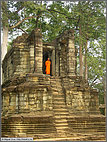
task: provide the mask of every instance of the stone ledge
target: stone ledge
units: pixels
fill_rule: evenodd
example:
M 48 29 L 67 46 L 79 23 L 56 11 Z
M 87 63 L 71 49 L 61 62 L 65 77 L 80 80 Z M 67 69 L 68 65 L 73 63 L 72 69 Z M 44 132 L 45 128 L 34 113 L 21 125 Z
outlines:
M 15 118 L 20 117 L 52 117 L 54 113 L 51 111 L 40 111 L 42 112 L 38 111 L 39 112 L 35 111 L 37 112 L 24 113 L 14 114 L 10 115 L 12 114 L 6 116 L 0 117 L 3 119 L 14 118 L 17 117 Z

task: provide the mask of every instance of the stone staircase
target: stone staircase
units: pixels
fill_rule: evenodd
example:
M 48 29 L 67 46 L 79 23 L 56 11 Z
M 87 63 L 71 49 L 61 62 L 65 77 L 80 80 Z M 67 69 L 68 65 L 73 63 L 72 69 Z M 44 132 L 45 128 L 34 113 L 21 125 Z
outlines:
M 63 91 L 62 83 L 61 82 L 61 78 L 56 77 L 52 77 L 50 81 L 53 93 L 53 106 L 55 126 L 57 131 L 58 135 L 59 138 L 70 137 L 72 138 L 69 140 L 93 140 L 91 141 L 98 140 L 105 140 L 105 117 L 101 116 L 102 115 L 96 114 L 91 116 L 89 115 L 77 116 L 70 114 L 68 109 L 67 108 L 65 99 L 65 95 Z M 79 85 L 79 80 L 78 83 Z
M 54 112 L 55 126 L 59 137 L 64 137 L 69 135 L 70 133 L 70 129 L 68 125 L 67 118 L 68 116 L 69 118 L 69 113 L 66 107 L 64 95 L 63 90 L 61 84 L 61 79 L 57 77 L 58 78 L 53 78 L 55 77 L 51 78 L 51 85 L 53 92 L 53 110 Z
M 54 136 L 55 138 L 56 132 L 56 127 L 55 129 L 54 124 L 53 117 L 49 116 L 51 117 L 36 117 L 32 115 L 31 117 L 30 115 L 30 119 L 27 115 L 23 117 L 22 118 L 19 114 L 19 116 L 17 116 L 17 119 L 15 116 L 8 120 L 8 123 L 5 119 L 5 124 L 2 120 L 2 137 L 8 137 L 8 135 L 12 137 L 32 137 L 36 139 L 39 138 L 49 138 L 50 136 L 52 137 Z M 18 122 L 20 123 L 17 123 Z
M 68 121 L 69 126 L 72 127 L 73 133 L 75 133 L 79 135 L 84 136 L 84 137 L 83 141 L 84 139 L 87 140 L 104 140 L 105 138 L 105 133 L 106 135 L 105 130 L 106 130 L 105 125 L 105 117 L 104 117 L 100 115 L 99 116 L 97 115 L 89 116 L 85 115 L 87 116 L 71 116 L 67 119 Z

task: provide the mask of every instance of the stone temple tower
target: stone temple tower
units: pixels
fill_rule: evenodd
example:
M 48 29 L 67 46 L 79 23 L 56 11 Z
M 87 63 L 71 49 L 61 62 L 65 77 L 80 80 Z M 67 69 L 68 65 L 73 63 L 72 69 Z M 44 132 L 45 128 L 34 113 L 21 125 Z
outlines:
M 88 82 L 81 77 L 76 75 L 76 52 L 74 44 L 74 30 L 65 31 L 54 40 L 50 43 L 44 43 L 42 40 L 42 34 L 40 29 L 34 29 L 30 35 L 23 34 L 23 35 L 18 37 L 14 40 L 11 48 L 6 55 L 2 63 L 3 74 L 2 95 L 2 137 L 31 137 L 35 140 L 71 140 L 71 141 L 76 140 L 82 141 L 83 140 L 105 140 L 105 116 L 101 115 L 99 110 L 99 106 L 98 93 L 96 89 L 92 89 L 88 84 Z M 51 61 L 51 75 L 45 75 L 45 62 L 49 57 Z

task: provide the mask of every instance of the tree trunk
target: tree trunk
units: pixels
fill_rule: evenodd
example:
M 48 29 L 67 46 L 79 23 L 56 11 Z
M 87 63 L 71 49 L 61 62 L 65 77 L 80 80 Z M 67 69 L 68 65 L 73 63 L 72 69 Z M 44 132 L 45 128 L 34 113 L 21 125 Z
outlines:
M 8 27 L 5 27 L 4 25 L 3 30 L 3 38 L 2 45 L 1 58 L 3 60 L 7 52 L 7 48 L 8 40 Z
M 83 61 L 82 48 L 82 37 L 81 24 L 79 24 L 79 61 L 80 65 L 79 72 L 80 76 L 83 76 Z
M 106 83 L 105 76 L 104 74 L 103 80 L 102 84 L 103 82 L 104 92 L 104 98 L 105 110 L 105 116 L 106 114 Z
M 8 12 L 7 7 L 7 3 L 8 2 L 4 1 L 1 3 L 2 9 L 2 22 L 3 32 L 2 45 L 1 56 L 1 60 L 3 60 L 5 55 L 6 55 L 7 51 L 8 35 L 8 14 L 7 10 Z
M 84 72 L 85 76 L 85 80 L 89 79 L 88 78 L 88 74 L 87 61 L 87 52 L 88 40 L 86 40 L 85 51 L 85 62 L 84 60 L 85 66 L 84 64 L 85 68 L 85 74 Z
M 7 3 L 8 2 L 4 1 L 1 3 L 2 9 L 2 20 L 3 34 L 2 40 L 1 53 L 1 63 L 4 58 L 7 52 L 7 48 L 8 38 L 8 20 L 7 7 Z M 3 76 L 2 75 L 2 64 L 1 67 L 1 85 L 3 81 L 2 80 Z
M 4 58 L 7 52 L 7 48 L 8 38 L 8 27 L 3 27 L 3 39 L 1 49 L 1 63 Z M 2 67 L 2 62 L 1 64 L 1 85 L 3 81 Z

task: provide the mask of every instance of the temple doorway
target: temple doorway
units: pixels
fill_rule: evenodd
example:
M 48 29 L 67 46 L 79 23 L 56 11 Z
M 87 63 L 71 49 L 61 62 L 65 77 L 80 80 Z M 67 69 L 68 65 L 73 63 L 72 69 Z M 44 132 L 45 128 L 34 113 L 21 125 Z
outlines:
M 50 74 L 52 77 L 52 51 L 50 50 L 48 50 L 44 48 L 43 51 L 43 74 L 46 74 L 45 70 L 46 70 L 45 62 L 46 62 L 49 57 L 51 62 L 50 70 Z

